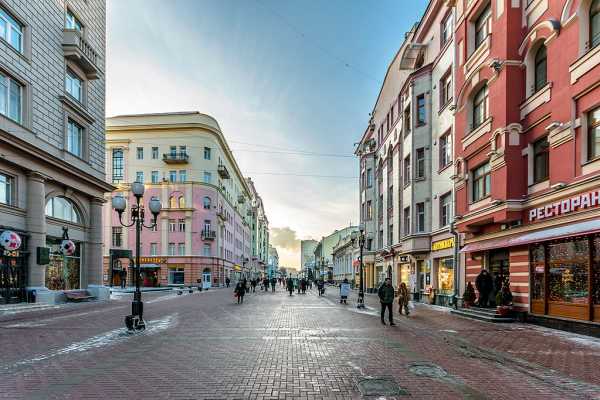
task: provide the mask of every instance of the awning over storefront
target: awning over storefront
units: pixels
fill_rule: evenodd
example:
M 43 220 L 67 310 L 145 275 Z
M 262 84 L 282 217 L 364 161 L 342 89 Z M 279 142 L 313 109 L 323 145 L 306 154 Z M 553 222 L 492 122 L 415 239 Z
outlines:
M 464 246 L 460 251 L 464 253 L 471 252 L 475 252 L 492 249 L 517 246 L 550 240 L 596 233 L 600 232 L 600 220 L 587 221 L 545 229 L 533 232 L 526 233 L 519 235 L 511 235 L 501 238 L 485 240 L 478 242 L 470 243 Z
M 148 269 L 159 268 L 161 267 L 157 264 L 140 264 L 140 268 L 144 269 Z

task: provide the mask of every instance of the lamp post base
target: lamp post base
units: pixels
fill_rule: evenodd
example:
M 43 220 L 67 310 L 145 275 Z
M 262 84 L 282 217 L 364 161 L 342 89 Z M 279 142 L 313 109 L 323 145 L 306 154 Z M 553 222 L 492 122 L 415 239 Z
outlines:
M 362 309 L 366 308 L 365 307 L 364 300 L 364 294 L 360 294 L 359 292 L 357 303 L 357 308 Z
M 145 330 L 146 324 L 145 326 L 145 322 L 140 316 L 136 315 L 127 315 L 125 318 L 125 324 L 128 330 L 133 332 L 136 331 L 140 331 Z

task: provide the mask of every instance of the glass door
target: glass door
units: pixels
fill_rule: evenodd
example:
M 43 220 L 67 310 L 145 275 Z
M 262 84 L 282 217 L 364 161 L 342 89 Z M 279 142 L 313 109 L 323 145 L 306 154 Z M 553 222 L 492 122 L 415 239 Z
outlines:
M 496 294 L 501 290 L 503 284 L 509 284 L 509 252 L 505 249 L 490 252 L 489 259 L 489 271 L 492 277 L 493 287 L 489 302 L 495 305 Z

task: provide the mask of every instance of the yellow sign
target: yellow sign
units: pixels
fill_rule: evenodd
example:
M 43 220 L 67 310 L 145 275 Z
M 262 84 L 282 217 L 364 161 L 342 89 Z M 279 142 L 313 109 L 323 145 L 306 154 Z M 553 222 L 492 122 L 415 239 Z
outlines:
M 234 265 L 234 270 L 239 271 L 241 271 L 241 266 L 237 265 Z
M 164 264 L 167 262 L 166 258 L 156 257 L 140 257 L 140 263 L 149 264 L 153 263 L 154 264 Z
M 432 251 L 436 251 L 450 248 L 454 247 L 454 238 L 450 238 L 444 240 L 433 242 L 432 243 L 431 247 Z

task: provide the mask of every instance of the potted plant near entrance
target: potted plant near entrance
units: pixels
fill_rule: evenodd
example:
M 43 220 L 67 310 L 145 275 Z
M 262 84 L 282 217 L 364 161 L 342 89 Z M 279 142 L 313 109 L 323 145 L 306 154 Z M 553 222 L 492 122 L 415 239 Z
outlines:
M 512 311 L 512 302 L 513 298 L 510 290 L 507 283 L 504 283 L 501 289 L 496 296 L 496 303 L 497 307 L 496 312 L 501 316 L 508 316 Z
M 470 306 L 474 304 L 476 297 L 475 291 L 473 285 L 469 282 L 468 282 L 463 295 L 463 305 L 465 308 L 469 308 Z

